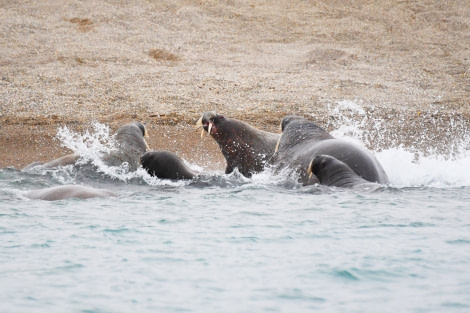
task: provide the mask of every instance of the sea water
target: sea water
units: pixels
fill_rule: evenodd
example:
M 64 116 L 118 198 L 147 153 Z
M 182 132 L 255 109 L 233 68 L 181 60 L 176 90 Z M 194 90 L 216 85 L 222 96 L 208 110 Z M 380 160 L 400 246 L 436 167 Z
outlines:
M 149 177 L 142 169 L 130 173 L 126 166 L 106 167 L 100 160 L 100 152 L 112 150 L 112 140 L 105 125 L 95 124 L 94 129 L 84 134 L 76 134 L 64 128 L 59 129 L 58 138 L 82 156 L 79 164 L 52 170 L 22 171 L 12 168 L 0 168 L 0 312 L 470 312 L 470 166 L 469 135 L 466 131 L 458 138 L 452 155 L 425 154 L 398 146 L 373 151 L 390 177 L 391 184 L 373 192 L 316 186 L 301 186 L 291 177 L 263 172 L 248 179 L 239 174 L 208 173 L 192 181 L 176 182 Z M 77 184 L 112 189 L 119 197 L 82 200 L 72 199 L 51 202 L 25 199 L 26 191 L 62 184 Z M 332 132 L 336 135 L 364 144 L 364 131 L 357 124 L 347 129 L 339 127 Z M 188 164 L 197 170 L 203 169 L 194 164 Z

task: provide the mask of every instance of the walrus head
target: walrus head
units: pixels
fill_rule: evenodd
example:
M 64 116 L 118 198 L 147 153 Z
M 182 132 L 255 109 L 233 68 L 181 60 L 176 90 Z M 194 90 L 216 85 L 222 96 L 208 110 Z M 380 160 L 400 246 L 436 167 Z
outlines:
M 356 175 L 346 164 L 329 155 L 315 155 L 312 159 L 307 169 L 307 173 L 309 174 L 309 180 L 317 180 L 319 183 L 324 185 L 341 186 L 347 182 L 350 177 Z
M 371 182 L 364 179 L 357 174 L 345 163 L 329 155 L 315 155 L 313 158 L 308 167 L 309 178 L 316 177 L 321 184 L 325 185 L 350 188 L 357 187 L 377 189 L 382 186 L 375 182 Z
M 164 150 L 159 150 L 155 151 L 149 151 L 143 154 L 140 158 L 140 163 L 145 170 L 152 176 L 155 176 L 161 179 L 172 179 L 176 180 L 181 179 L 190 179 L 194 178 L 197 174 L 184 164 L 184 161 L 174 153 L 170 151 Z
M 119 166 L 125 162 L 129 163 L 129 169 L 133 171 L 137 169 L 139 165 L 139 159 L 142 154 L 150 150 L 145 138 L 148 135 L 145 127 L 141 122 L 133 122 L 120 127 L 115 133 L 116 146 L 117 150 L 109 152 L 102 158 L 105 163 L 110 166 Z
M 145 147 L 145 151 L 149 151 L 150 149 L 145 139 L 149 137 L 146 128 L 142 123 L 138 122 L 133 122 L 123 126 L 116 131 L 116 138 L 121 144 L 124 143 L 128 145 L 137 145 L 135 146 L 144 145 Z
M 138 122 L 134 122 L 135 125 L 141 130 L 143 137 L 148 138 L 148 134 L 146 129 L 144 125 L 142 123 Z
M 197 122 L 196 125 L 197 128 L 202 128 L 201 137 L 201 138 L 207 133 L 209 134 L 216 133 L 218 129 L 217 125 L 225 119 L 224 116 L 218 114 L 214 111 L 209 111 L 211 112 L 205 112 Z
M 318 155 L 313 157 L 307 169 L 307 173 L 308 173 L 310 178 L 315 175 L 315 176 L 322 172 L 320 171 L 325 168 L 331 163 L 331 159 L 320 155 Z
M 289 116 L 285 116 L 281 121 L 280 126 L 280 131 L 283 132 L 287 126 L 289 124 L 294 121 L 301 121 L 306 120 L 302 117 L 293 115 L 287 115 Z

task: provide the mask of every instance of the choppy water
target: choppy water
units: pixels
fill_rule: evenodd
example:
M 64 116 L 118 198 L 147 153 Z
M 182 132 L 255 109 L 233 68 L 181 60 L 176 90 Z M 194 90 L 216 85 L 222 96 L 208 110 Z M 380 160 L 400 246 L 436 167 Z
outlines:
M 96 159 L 89 165 L 26 173 L 12 168 L 0 169 L 0 312 L 337 312 L 470 312 L 470 158 L 468 133 L 464 133 L 452 155 L 421 155 L 398 146 L 375 152 L 390 177 L 391 186 L 375 192 L 343 190 L 315 186 L 303 187 L 288 178 L 262 173 L 249 180 L 238 175 L 211 174 L 190 182 L 173 182 L 150 178 L 143 170 L 128 174 L 125 168 L 108 168 Z M 79 200 L 74 199 L 52 202 L 24 199 L 26 190 L 72 183 L 112 189 L 118 194 L 117 198 Z M 91 159 L 106 137 L 98 124 L 96 131 L 83 136 L 60 129 L 59 136 L 85 158 Z M 339 128 L 334 135 L 342 136 Z

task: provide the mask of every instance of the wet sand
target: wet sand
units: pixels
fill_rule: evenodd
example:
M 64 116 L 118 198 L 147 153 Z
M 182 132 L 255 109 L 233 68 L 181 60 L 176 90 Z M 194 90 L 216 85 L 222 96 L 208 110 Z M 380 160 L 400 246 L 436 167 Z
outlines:
M 400 144 L 417 145 L 416 133 L 424 135 L 421 145 L 446 147 L 450 137 L 459 136 L 470 129 L 470 5 L 465 1 L 408 1 L 399 3 L 383 1 L 295 1 L 274 4 L 267 1 L 98 1 L 13 1 L 0 4 L 0 167 L 12 166 L 19 168 L 34 161 L 46 161 L 69 152 L 55 138 L 59 126 L 66 126 L 76 131 L 88 129 L 93 121 L 106 123 L 114 129 L 132 120 L 142 121 L 149 128 L 151 149 L 170 149 L 188 160 L 209 168 L 223 168 L 223 159 L 211 138 L 201 139 L 193 126 L 203 111 L 216 110 L 224 115 L 245 120 L 262 129 L 276 131 L 282 115 L 297 114 L 312 118 L 327 129 L 337 126 L 330 112 L 340 101 L 350 100 L 361 105 L 370 120 L 380 120 L 385 136 L 376 136 L 381 148 Z

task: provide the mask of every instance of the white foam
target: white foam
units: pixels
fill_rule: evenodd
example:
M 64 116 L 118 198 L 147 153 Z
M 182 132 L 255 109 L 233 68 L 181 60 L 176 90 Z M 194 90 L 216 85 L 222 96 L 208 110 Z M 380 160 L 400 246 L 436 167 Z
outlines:
M 61 145 L 70 149 L 76 154 L 80 156 L 79 162 L 85 163 L 92 160 L 100 159 L 105 154 L 116 150 L 116 145 L 113 134 L 111 136 L 109 126 L 95 122 L 92 125 L 93 131 L 86 130 L 83 134 L 77 133 L 68 129 L 67 126 L 59 127 L 56 137 L 61 141 Z
M 453 187 L 470 186 L 470 148 L 470 136 L 469 132 L 463 132 L 461 138 L 448 138 L 453 141 L 448 143 L 452 150 L 446 155 L 436 153 L 426 154 L 413 147 L 405 148 L 401 146 L 387 148 L 382 150 L 378 148 L 379 143 L 375 143 L 376 148 L 374 154 L 382 165 L 390 179 L 391 185 L 398 187 L 420 186 L 439 187 Z M 382 125 L 380 120 L 370 120 L 365 113 L 361 106 L 352 101 L 345 100 L 338 103 L 330 112 L 335 118 L 339 126 L 331 132 L 333 136 L 354 142 L 363 146 L 372 146 L 372 150 L 374 150 L 374 143 L 369 141 L 371 137 L 370 126 L 380 135 Z M 451 118 L 450 128 L 460 127 L 459 122 Z M 425 143 L 427 138 L 422 138 Z
M 74 154 L 78 155 L 79 157 L 77 164 L 81 165 L 89 163 L 95 166 L 97 172 L 100 172 L 112 178 L 127 181 L 137 177 L 141 177 L 141 172 L 129 172 L 129 166 L 126 162 L 118 166 L 109 166 L 101 159 L 107 154 L 116 151 L 117 147 L 114 135 L 111 134 L 109 126 L 97 122 L 93 122 L 91 131 L 87 130 L 83 133 L 77 133 L 69 129 L 65 126 L 59 128 L 56 136 L 61 142 L 62 146 L 66 147 L 72 150 Z
M 343 116 L 346 112 L 350 115 L 365 115 L 365 110 L 358 104 L 350 100 L 344 100 L 337 102 L 337 104 L 333 110 L 333 114 L 338 115 L 342 114 Z
M 370 137 L 367 129 L 373 121 L 368 121 L 363 109 L 357 104 L 351 101 L 341 101 L 332 111 L 340 125 L 332 133 L 335 137 L 351 141 L 363 146 L 372 146 L 372 151 L 384 168 L 389 177 L 392 186 L 401 187 L 421 186 L 440 187 L 444 188 L 453 187 L 470 186 L 470 134 L 465 132 L 461 138 L 452 138 L 454 148 L 448 155 L 436 154 L 426 155 L 413 148 L 405 148 L 400 146 L 383 149 L 376 148 L 369 142 L 365 142 Z M 94 164 L 98 171 L 110 177 L 124 181 L 128 181 L 135 178 L 141 178 L 150 185 L 165 185 L 178 186 L 187 184 L 187 182 L 173 182 L 169 180 L 162 180 L 151 176 L 141 168 L 134 172 L 130 172 L 126 163 L 119 166 L 107 166 L 102 160 L 103 155 L 116 149 L 114 138 L 108 126 L 98 123 L 92 123 L 93 131 L 86 131 L 82 134 L 76 133 L 65 127 L 59 128 L 57 136 L 64 146 L 70 149 L 80 157 L 79 162 Z M 254 175 L 252 179 L 254 183 L 269 184 L 276 184 L 285 175 L 273 175 L 269 169 L 259 174 Z M 185 162 L 189 167 L 199 172 L 204 172 L 204 168 L 197 165 Z
M 455 187 L 470 186 L 470 156 L 469 152 L 458 155 L 451 158 L 443 155 L 432 155 L 428 156 L 418 155 L 401 147 L 395 147 L 375 153 L 377 158 L 384 168 L 389 178 L 392 185 L 398 187 L 423 186 L 446 188 L 447 187 Z

